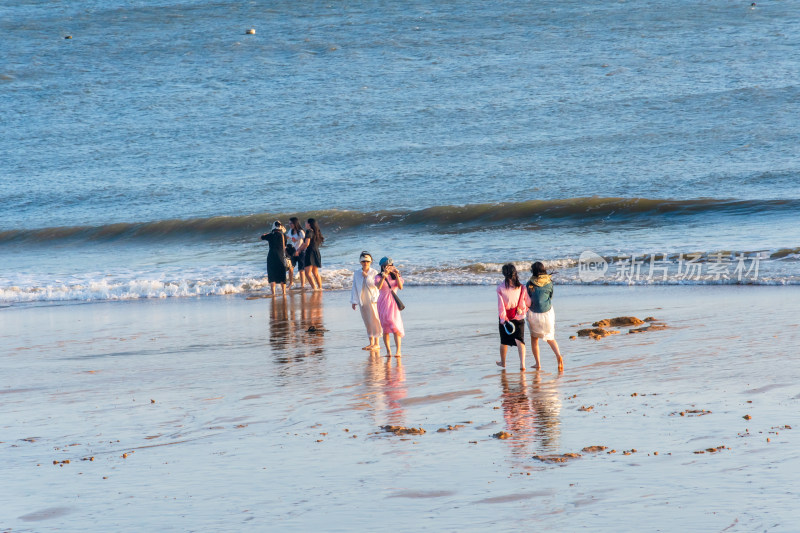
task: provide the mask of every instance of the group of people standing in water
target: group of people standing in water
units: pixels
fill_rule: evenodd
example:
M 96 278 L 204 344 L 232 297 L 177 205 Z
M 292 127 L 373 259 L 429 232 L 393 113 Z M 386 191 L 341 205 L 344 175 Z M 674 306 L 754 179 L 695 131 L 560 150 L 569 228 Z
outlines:
M 513 264 L 509 263 L 502 267 L 503 281 L 496 287 L 497 296 L 500 340 L 500 359 L 496 364 L 505 369 L 508 346 L 517 347 L 520 361 L 520 370 L 526 370 L 525 324 L 529 327 L 535 369 L 541 368 L 539 340 L 544 340 L 551 348 L 556 357 L 559 371 L 563 371 L 563 359 L 555 338 L 555 316 L 552 304 L 553 283 L 542 262 L 534 262 L 531 266 L 531 279 L 523 285 Z M 373 258 L 369 252 L 363 251 L 359 258 L 361 269 L 354 272 L 350 300 L 353 310 L 359 309 L 370 342 L 361 349 L 373 352 L 380 351 L 380 340 L 382 336 L 388 357 L 392 356 L 390 336 L 395 340 L 395 357 L 402 357 L 401 344 L 405 333 L 397 291 L 403 290 L 403 279 L 390 257 L 382 257 L 379 262 L 380 272 L 373 267 Z M 273 296 L 279 283 L 285 296 L 287 283 L 291 287 L 294 280 L 294 266 L 298 268 L 300 289 L 304 288 L 307 280 L 312 290 L 322 290 L 320 273 L 321 259 L 319 247 L 325 241 L 316 219 L 309 218 L 302 229 L 298 217 L 291 217 L 288 231 L 280 221 L 275 221 L 270 232 L 262 235 L 260 239 L 268 241 L 267 273 Z
M 294 267 L 298 268 L 299 288 L 304 289 L 307 280 L 312 290 L 322 290 L 322 281 L 319 272 L 321 261 L 320 247 L 324 241 L 324 237 L 316 220 L 312 218 L 307 219 L 304 230 L 297 217 L 291 217 L 288 231 L 278 219 L 273 223 L 271 231 L 260 236 L 262 240 L 266 240 L 269 244 L 269 250 L 267 258 L 267 275 L 273 296 L 276 294 L 276 284 L 281 286 L 282 294 L 286 295 L 287 279 L 290 289 L 294 282 Z

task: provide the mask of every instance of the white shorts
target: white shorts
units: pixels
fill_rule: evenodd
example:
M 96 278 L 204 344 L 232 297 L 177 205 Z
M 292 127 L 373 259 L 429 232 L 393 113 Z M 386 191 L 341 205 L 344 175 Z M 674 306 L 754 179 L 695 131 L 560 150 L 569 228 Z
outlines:
M 554 308 L 552 307 L 546 313 L 536 313 L 529 310 L 527 314 L 527 320 L 531 336 L 536 338 L 540 338 L 546 341 L 555 340 L 554 332 L 555 328 L 555 319 Z

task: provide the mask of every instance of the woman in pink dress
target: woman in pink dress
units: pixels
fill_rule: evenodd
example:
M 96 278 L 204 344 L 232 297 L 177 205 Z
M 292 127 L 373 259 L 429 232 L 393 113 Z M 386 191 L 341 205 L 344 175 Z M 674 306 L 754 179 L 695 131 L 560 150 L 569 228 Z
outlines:
M 395 358 L 401 357 L 401 339 L 404 335 L 404 328 L 400 311 L 394 298 L 391 293 L 403 289 L 403 280 L 399 272 L 394 266 L 391 258 L 383 257 L 380 261 L 381 272 L 375 277 L 375 283 L 378 287 L 379 293 L 377 304 L 378 314 L 383 331 L 383 338 L 387 351 L 387 356 L 391 357 L 390 332 L 394 336 L 396 348 Z

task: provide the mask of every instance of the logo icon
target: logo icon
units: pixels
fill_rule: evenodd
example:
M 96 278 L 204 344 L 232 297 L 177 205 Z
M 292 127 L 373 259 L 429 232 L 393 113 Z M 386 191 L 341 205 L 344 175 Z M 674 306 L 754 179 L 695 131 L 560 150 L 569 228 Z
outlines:
M 604 276 L 608 269 L 608 263 L 603 257 L 589 250 L 582 252 L 579 258 L 578 269 L 579 279 L 583 282 L 588 283 L 597 280 Z

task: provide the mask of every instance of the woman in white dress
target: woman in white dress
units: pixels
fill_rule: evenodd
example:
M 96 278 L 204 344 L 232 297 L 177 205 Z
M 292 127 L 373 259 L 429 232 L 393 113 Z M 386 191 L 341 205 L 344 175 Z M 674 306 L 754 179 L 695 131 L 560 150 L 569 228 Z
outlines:
M 562 372 L 564 368 L 563 359 L 554 335 L 555 323 L 555 315 L 552 303 L 553 292 L 553 283 L 542 262 L 536 262 L 531 265 L 532 276 L 526 285 L 526 289 L 531 302 L 527 317 L 530 332 L 533 355 L 535 359 L 535 369 L 541 369 L 539 346 L 539 339 L 545 340 L 551 348 L 557 359 L 558 371 Z
M 361 270 L 354 271 L 350 302 L 354 311 L 359 306 L 361 315 L 365 325 L 369 339 L 369 344 L 361 349 L 371 351 L 380 350 L 379 339 L 382 334 L 382 330 L 377 308 L 377 301 L 380 293 L 374 281 L 378 273 L 372 266 L 372 256 L 364 250 L 360 256 Z

